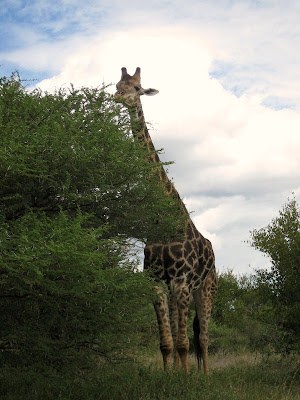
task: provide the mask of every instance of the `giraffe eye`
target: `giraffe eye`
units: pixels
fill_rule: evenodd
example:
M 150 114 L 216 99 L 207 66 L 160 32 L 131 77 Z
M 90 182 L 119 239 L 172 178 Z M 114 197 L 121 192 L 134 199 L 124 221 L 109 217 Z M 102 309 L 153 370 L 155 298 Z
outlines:
M 134 87 L 137 92 L 141 89 L 140 87 L 136 86 Z

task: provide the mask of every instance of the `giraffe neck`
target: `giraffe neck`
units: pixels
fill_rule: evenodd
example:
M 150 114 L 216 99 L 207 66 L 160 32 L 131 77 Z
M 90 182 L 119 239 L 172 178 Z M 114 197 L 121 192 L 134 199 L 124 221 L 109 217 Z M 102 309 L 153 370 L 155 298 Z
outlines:
M 182 201 L 173 183 L 169 179 L 163 167 L 160 159 L 156 151 L 147 127 L 145 120 L 141 102 L 139 98 L 137 104 L 128 108 L 131 122 L 131 126 L 133 135 L 139 139 L 143 146 L 147 146 L 148 150 L 150 154 L 149 158 L 151 162 L 158 164 L 159 177 L 161 181 L 165 186 L 167 193 L 176 197 L 180 201 L 182 209 L 185 214 L 190 215 L 186 209 L 185 205 Z
M 137 104 L 133 106 L 129 107 L 129 112 L 131 123 L 132 132 L 134 136 L 138 138 L 143 146 L 147 146 L 148 150 L 150 154 L 150 160 L 155 163 L 161 163 L 160 159 L 158 155 L 155 150 L 155 148 L 149 133 L 145 120 L 141 102 L 140 103 L 140 99 Z

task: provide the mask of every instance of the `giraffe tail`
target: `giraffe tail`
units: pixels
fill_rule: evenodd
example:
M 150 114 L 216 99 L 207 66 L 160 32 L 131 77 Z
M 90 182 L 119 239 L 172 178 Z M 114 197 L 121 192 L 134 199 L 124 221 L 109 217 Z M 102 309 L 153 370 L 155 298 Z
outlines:
M 196 311 L 196 313 L 193 322 L 194 340 L 194 349 L 195 355 L 197 359 L 198 365 L 198 367 L 199 371 L 201 367 L 202 355 L 202 350 L 200 344 L 199 338 L 200 332 L 200 328 L 199 319 L 197 313 Z

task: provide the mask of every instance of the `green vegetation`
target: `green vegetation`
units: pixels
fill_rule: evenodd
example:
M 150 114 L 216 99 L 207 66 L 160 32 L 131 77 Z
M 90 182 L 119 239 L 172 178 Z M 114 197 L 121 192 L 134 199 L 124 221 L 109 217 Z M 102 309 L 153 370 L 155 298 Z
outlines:
M 256 284 L 262 301 L 268 309 L 268 315 L 265 315 L 265 320 L 270 325 L 273 339 L 279 352 L 288 352 L 295 351 L 299 352 L 300 348 L 300 278 L 300 213 L 299 206 L 294 198 L 287 202 L 279 213 L 279 217 L 275 218 L 267 227 L 252 232 L 252 245 L 259 250 L 269 256 L 272 262 L 272 267 L 270 271 L 261 270 L 257 271 Z
M 128 118 L 103 90 L 86 88 L 65 90 L 61 89 L 53 95 L 36 91 L 27 93 L 16 74 L 11 79 L 1 78 L 0 83 L 0 128 L 1 138 L 0 157 L 1 161 L 0 210 L 2 216 L 7 221 L 15 220 L 29 212 L 45 212 L 50 216 L 57 214 L 61 208 L 71 216 L 79 209 L 84 213 L 92 215 L 96 226 L 109 224 L 109 236 L 123 235 L 144 240 L 149 237 L 160 239 L 174 233 L 178 228 L 178 205 L 173 199 L 167 196 L 157 180 L 156 169 L 152 163 L 145 163 L 145 150 L 131 136 Z M 158 218 L 163 229 L 157 227 Z
M 136 271 L 136 262 L 129 251 L 133 239 L 146 240 L 146 234 L 162 240 L 177 232 L 182 226 L 177 217 L 178 205 L 176 201 L 168 197 L 156 177 L 157 171 L 153 164 L 145 162 L 145 151 L 130 134 L 129 124 L 126 116 L 109 96 L 101 89 L 60 90 L 53 95 L 36 90 L 30 93 L 25 90 L 17 74 L 0 80 L 0 225 L 0 282 L 1 286 L 0 303 L 1 322 L 0 357 L 2 371 L 21 371 L 27 376 L 39 369 L 60 372 L 66 368 L 75 371 L 97 368 L 99 360 L 128 360 L 139 339 L 135 333 L 147 327 L 153 294 L 151 280 L 147 274 Z M 144 202 L 147 197 L 151 208 Z
M 147 273 L 137 271 L 133 248 L 134 240 L 167 240 L 182 228 L 183 220 L 178 219 L 178 203 L 166 195 L 158 180 L 155 165 L 146 162 L 145 150 L 131 135 L 127 113 L 102 89 L 59 90 L 54 94 L 26 91 L 17 74 L 0 80 L 0 305 L 0 399 L 12 399 L 195 399 L 297 399 L 299 368 L 296 357 L 299 351 L 299 298 L 300 220 L 299 209 L 295 200 L 290 201 L 268 227 L 252 232 L 251 244 L 272 258 L 272 271 L 258 271 L 252 276 L 236 276 L 230 270 L 219 275 L 219 290 L 215 303 L 210 327 L 212 372 L 210 378 L 198 373 L 193 365 L 188 376 L 179 371 L 163 372 L 155 362 L 158 346 L 157 328 L 153 307 L 153 282 Z M 192 337 L 192 317 L 188 331 Z M 241 355 L 245 356 L 245 363 L 239 362 Z
M 5 386 L 1 387 L 6 391 L 5 400 L 21 400 L 25 399 L 36 400 L 68 399 L 77 400 L 87 399 L 94 400 L 109 400 L 113 399 L 128 400 L 255 400 L 299 400 L 299 374 L 294 363 L 289 359 L 278 361 L 266 361 L 255 365 L 243 363 L 214 370 L 209 377 L 199 374 L 195 367 L 187 374 L 180 370 L 176 372 L 172 371 L 168 372 L 130 363 L 117 366 L 107 365 L 88 372 L 84 370 L 79 373 L 69 369 L 64 370 L 59 373 L 55 370 L 50 368 L 28 369 L 13 371 L 6 370 L 4 374 Z

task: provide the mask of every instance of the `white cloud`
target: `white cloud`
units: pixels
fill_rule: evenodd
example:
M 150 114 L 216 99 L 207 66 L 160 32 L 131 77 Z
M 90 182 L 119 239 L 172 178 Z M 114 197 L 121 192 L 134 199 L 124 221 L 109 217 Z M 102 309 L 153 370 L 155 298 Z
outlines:
M 60 74 L 39 84 L 44 89 L 72 82 L 79 85 L 101 85 L 102 81 L 116 83 L 120 77 L 120 68 L 125 65 L 129 72 L 134 72 L 136 66 L 142 67 L 142 82 L 145 87 L 154 87 L 160 90 L 159 96 L 143 99 L 146 119 L 155 125 L 151 135 L 157 148 L 165 147 L 164 160 L 175 160 L 176 164 L 170 167 L 169 177 L 174 177 L 176 186 L 187 205 L 199 230 L 213 241 L 219 268 L 232 267 L 241 272 L 250 272 L 249 263 L 253 267 L 269 265 L 269 262 L 243 242 L 249 238 L 249 231 L 270 222 L 292 191 L 297 191 L 300 186 L 300 158 L 297 153 L 300 146 L 300 114 L 287 109 L 276 111 L 261 105 L 261 95 L 244 95 L 239 98 L 224 89 L 220 83 L 208 75 L 213 58 L 206 40 L 196 35 L 194 30 L 180 29 L 150 29 L 134 30 L 116 34 L 103 41 L 95 38 L 93 43 L 70 56 Z
M 189 209 L 198 210 L 192 216 L 195 223 L 201 232 L 205 232 L 214 245 L 216 256 L 217 265 L 219 269 L 226 267 L 233 268 L 237 271 L 250 273 L 255 269 L 261 267 L 269 267 L 270 261 L 251 247 L 249 243 L 251 230 L 267 225 L 277 213 L 277 208 L 269 202 L 275 199 L 278 200 L 275 196 L 262 196 L 249 199 L 240 194 L 226 197 L 214 198 L 205 197 L 199 198 L 196 197 L 187 199 L 187 204 Z M 207 204 L 211 205 L 207 209 Z
M 220 80 L 224 87 L 236 93 L 259 94 L 266 104 L 279 108 L 285 105 L 300 109 L 300 72 L 299 67 L 300 59 L 299 44 L 300 26 L 298 22 L 300 14 L 300 3 L 293 1 L 268 1 L 260 2 L 249 0 L 218 0 L 211 2 L 200 2 L 196 0 L 173 0 L 165 1 L 151 0 L 145 3 L 135 0 L 125 3 L 119 0 L 90 1 L 83 5 L 79 0 L 69 1 L 53 1 L 50 8 L 48 1 L 34 1 L 13 8 L 14 13 L 25 19 L 18 29 L 17 40 L 27 45 L 11 53 L 7 51 L 0 55 L 3 60 L 9 60 L 34 69 L 40 68 L 56 72 L 62 68 L 62 60 L 67 58 L 85 45 L 92 45 L 97 38 L 106 42 L 105 35 L 120 32 L 137 32 L 141 29 L 153 28 L 152 33 L 155 40 L 156 30 L 162 40 L 167 31 L 175 33 L 174 27 L 182 27 L 190 32 L 192 40 L 200 37 L 202 50 L 210 55 L 212 63 L 210 72 Z M 136 57 L 149 43 L 142 43 L 139 47 L 133 44 Z M 131 48 L 132 42 L 126 45 L 127 54 L 132 54 Z M 177 40 L 181 39 L 180 29 L 177 29 Z M 6 30 L 14 29 L 11 21 Z M 148 56 L 155 57 L 155 50 Z M 178 58 L 183 58 L 178 50 Z M 160 30 L 162 26 L 166 27 L 165 31 Z M 170 49 L 165 48 L 166 56 Z

